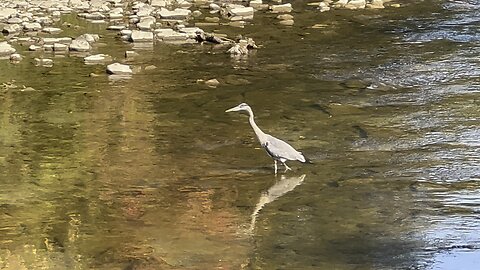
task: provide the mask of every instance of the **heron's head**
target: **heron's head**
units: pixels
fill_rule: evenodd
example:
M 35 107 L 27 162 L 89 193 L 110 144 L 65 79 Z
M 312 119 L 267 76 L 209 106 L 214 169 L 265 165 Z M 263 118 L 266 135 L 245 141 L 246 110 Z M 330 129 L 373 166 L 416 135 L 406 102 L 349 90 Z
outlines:
M 243 111 L 247 111 L 251 108 L 250 107 L 249 105 L 245 103 L 242 103 L 238 105 L 225 111 L 226 112 Z

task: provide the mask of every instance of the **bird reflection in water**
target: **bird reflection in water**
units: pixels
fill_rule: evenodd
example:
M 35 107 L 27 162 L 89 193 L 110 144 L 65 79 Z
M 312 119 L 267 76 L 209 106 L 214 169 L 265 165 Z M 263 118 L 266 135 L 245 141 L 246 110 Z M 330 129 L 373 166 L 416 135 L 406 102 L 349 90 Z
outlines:
M 256 220 L 261 209 L 263 209 L 265 205 L 274 201 L 285 194 L 293 190 L 298 186 L 303 183 L 306 175 L 305 174 L 295 177 L 289 177 L 282 175 L 279 181 L 278 181 L 265 192 L 261 194 L 258 203 L 257 203 L 253 212 L 251 215 L 251 219 L 250 226 L 248 230 L 248 233 L 252 234 L 255 228 Z

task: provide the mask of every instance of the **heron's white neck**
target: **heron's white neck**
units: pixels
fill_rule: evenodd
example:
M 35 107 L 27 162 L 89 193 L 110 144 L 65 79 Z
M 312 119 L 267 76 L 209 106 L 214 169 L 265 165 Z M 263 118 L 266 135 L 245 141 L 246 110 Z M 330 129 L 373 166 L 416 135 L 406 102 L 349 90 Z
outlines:
M 249 118 L 249 122 L 258 138 L 261 144 L 262 142 L 262 145 L 265 140 L 265 137 L 266 135 L 257 125 L 254 120 L 254 116 L 253 112 L 251 108 L 248 108 Z

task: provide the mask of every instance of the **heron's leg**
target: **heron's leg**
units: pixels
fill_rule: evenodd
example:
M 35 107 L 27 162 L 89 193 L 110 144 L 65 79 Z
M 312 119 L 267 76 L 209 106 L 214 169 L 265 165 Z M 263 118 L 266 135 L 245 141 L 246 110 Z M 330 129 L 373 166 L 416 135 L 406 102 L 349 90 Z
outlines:
M 274 163 L 275 175 L 277 174 L 277 160 L 274 160 Z
M 291 169 L 284 161 L 283 164 L 285 167 L 285 172 L 289 171 L 287 170 L 291 170 Z

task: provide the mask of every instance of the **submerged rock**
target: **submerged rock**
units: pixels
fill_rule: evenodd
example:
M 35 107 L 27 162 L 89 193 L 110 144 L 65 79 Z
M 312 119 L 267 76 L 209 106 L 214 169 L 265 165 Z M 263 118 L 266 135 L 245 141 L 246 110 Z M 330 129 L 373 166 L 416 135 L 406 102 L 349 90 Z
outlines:
M 118 63 L 114 63 L 107 66 L 107 73 L 111 74 L 120 75 L 129 75 L 133 73 L 129 65 L 126 65 Z
M 211 79 L 206 81 L 205 80 L 205 84 L 210 87 L 216 87 L 221 83 L 216 79 Z
M 52 59 L 44 58 L 34 58 L 34 63 L 36 66 L 51 67 L 52 67 L 54 63 Z
M 84 58 L 84 62 L 87 64 L 99 64 L 107 61 L 111 61 L 112 57 L 108 56 L 110 55 L 102 54 L 95 54 L 97 55 L 92 55 Z
M 10 61 L 14 63 L 16 63 L 20 62 L 23 58 L 20 54 L 16 53 L 12 54 L 10 56 Z

